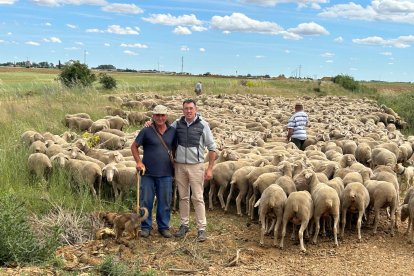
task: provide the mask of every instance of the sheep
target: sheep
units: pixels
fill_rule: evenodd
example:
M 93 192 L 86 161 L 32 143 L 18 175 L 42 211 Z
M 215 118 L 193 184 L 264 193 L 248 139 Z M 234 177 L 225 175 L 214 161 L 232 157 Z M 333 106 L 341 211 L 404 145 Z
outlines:
M 111 106 L 106 106 L 105 109 L 108 115 L 115 116 L 120 116 L 122 118 L 126 118 L 127 114 L 125 111 L 119 108 L 115 108 Z
M 326 184 L 336 190 L 338 194 L 339 198 L 341 198 L 344 188 L 344 184 L 342 179 L 339 177 L 335 177 L 327 182 Z
M 284 245 L 284 238 L 286 234 L 286 227 L 288 222 L 291 222 L 295 225 L 301 225 L 299 231 L 300 248 L 302 252 L 306 252 L 304 245 L 303 237 L 303 233 L 307 227 L 310 220 L 313 216 L 314 207 L 312 199 L 310 193 L 307 191 L 301 191 L 297 192 L 292 192 L 287 199 L 285 203 L 285 207 L 283 216 L 282 235 L 280 243 L 280 248 L 283 249 Z
M 388 166 L 392 168 L 397 164 L 397 160 L 395 154 L 392 152 L 384 148 L 375 148 L 372 150 L 371 159 L 367 161 L 370 165 L 372 170 L 373 169 L 379 165 L 384 165 Z
M 92 133 L 96 133 L 104 129 L 109 129 L 110 127 L 110 123 L 108 119 L 99 119 L 97 120 L 91 124 L 90 128 L 90 132 Z
M 69 117 L 67 118 L 66 119 L 66 126 L 70 129 L 82 131 L 88 131 L 92 125 L 93 123 L 94 122 L 90 119 L 78 117 Z
M 397 199 L 397 193 L 392 183 L 384 181 L 371 180 L 364 184 L 369 192 L 370 200 L 369 209 L 373 208 L 375 216 L 374 221 L 374 225 L 373 234 L 377 234 L 377 228 L 379 220 L 379 209 L 382 208 L 390 207 L 391 227 L 390 225 L 391 231 L 391 236 L 394 236 L 394 228 L 395 214 L 397 207 L 398 202 Z M 369 221 L 369 211 L 368 216 L 367 221 Z
M 101 132 L 105 132 L 109 133 L 114 134 L 120 137 L 125 137 L 126 135 L 123 131 L 116 129 L 111 128 L 109 129 L 105 129 L 101 130 Z
M 99 132 L 95 133 L 100 137 L 100 141 L 99 148 L 105 148 L 109 150 L 114 150 L 123 149 L 127 141 L 127 137 L 120 137 L 111 133 L 108 133 L 99 131 Z
M 118 116 L 108 116 L 107 120 L 109 121 L 109 128 L 112 129 L 117 129 L 122 131 L 122 130 L 125 125 L 128 126 L 129 124 L 128 120 L 122 118 Z
M 363 183 L 363 179 L 360 173 L 358 172 L 348 172 L 343 179 L 344 188 L 345 187 L 350 183 L 355 182 Z
M 362 218 L 365 213 L 365 211 L 369 204 L 370 200 L 369 192 L 365 186 L 360 182 L 350 182 L 345 188 L 342 194 L 341 200 L 342 208 L 342 223 L 341 238 L 345 237 L 344 236 L 344 231 L 346 223 L 346 216 L 348 209 L 351 213 L 358 212 L 357 226 L 358 236 L 358 241 L 361 242 L 361 230 Z
M 131 111 L 127 116 L 127 117 L 129 124 L 134 125 L 143 125 L 145 122 L 150 120 L 150 117 L 145 114 L 146 113 L 142 112 Z
M 368 143 L 359 143 L 355 152 L 355 157 L 357 161 L 366 166 L 368 166 L 368 160 L 372 159 L 371 158 L 371 148 Z
M 339 212 L 340 200 L 336 190 L 323 183 L 320 183 L 314 171 L 307 169 L 305 172 L 305 176 L 307 183 L 310 188 L 312 198 L 314 205 L 314 214 L 313 214 L 315 225 L 315 231 L 314 236 L 312 240 L 313 244 L 316 244 L 320 228 L 320 218 L 330 214 L 333 216 L 334 221 L 333 226 L 334 242 L 335 246 L 338 246 L 337 235 L 337 230 L 339 219 Z
M 344 154 L 340 161 L 339 162 L 339 167 L 342 168 L 350 167 L 353 164 L 357 162 L 354 155 L 350 154 Z
M 46 148 L 47 150 L 45 143 L 39 140 L 37 140 L 32 143 L 29 148 L 29 153 L 46 153 Z
M 249 188 L 248 181 L 246 177 L 254 168 L 257 168 L 254 166 L 245 166 L 234 171 L 230 183 L 230 190 L 227 198 L 226 205 L 224 211 L 227 212 L 229 207 L 229 205 L 234 189 L 234 188 L 238 188 L 239 192 L 236 198 L 236 203 L 237 215 L 242 216 L 241 207 L 241 202 L 243 198 L 247 196 L 249 197 Z M 248 205 L 246 199 L 246 214 L 249 214 L 249 210 Z
M 49 175 L 52 169 L 52 164 L 48 156 L 43 153 L 32 153 L 28 158 L 28 169 L 29 173 L 35 174 L 38 178 L 43 179 Z
M 111 182 L 116 201 L 118 199 L 123 200 L 124 195 L 128 192 L 131 186 L 137 182 L 137 172 L 135 167 L 127 167 L 121 164 L 110 163 L 103 168 L 102 172 L 106 177 L 110 184 Z
M 85 161 L 89 161 L 95 163 L 102 169 L 105 165 L 105 163 L 101 162 L 101 161 L 86 155 L 85 154 L 85 153 L 75 146 L 68 148 L 69 154 L 69 155 L 72 159 L 76 159 Z
M 260 245 L 263 246 L 264 244 L 264 237 L 266 230 L 266 218 L 276 219 L 276 224 L 274 228 L 274 246 L 278 245 L 277 244 L 277 239 L 279 227 L 283 218 L 284 207 L 287 197 L 285 193 L 281 187 L 275 184 L 273 184 L 266 188 L 263 192 L 259 200 L 254 207 L 259 206 L 259 220 L 261 223 L 261 230 Z
M 411 216 L 409 211 L 408 204 L 413 196 L 414 194 L 414 187 L 412 187 L 407 190 L 403 203 L 400 208 L 401 218 L 401 222 L 404 222 L 407 218 L 408 216 L 408 226 L 406 231 L 404 235 L 408 235 L 408 234 L 410 230 L 410 225 L 412 224 L 413 220 Z
M 28 147 L 35 141 L 40 141 L 45 142 L 45 140 L 43 136 L 39 133 L 35 131 L 27 130 L 29 131 L 25 131 L 20 137 L 23 144 L 24 145 Z
M 343 154 L 350 154 L 355 155 L 357 147 L 357 143 L 356 145 L 355 141 L 349 140 L 345 140 L 344 142 L 343 140 L 342 146 Z

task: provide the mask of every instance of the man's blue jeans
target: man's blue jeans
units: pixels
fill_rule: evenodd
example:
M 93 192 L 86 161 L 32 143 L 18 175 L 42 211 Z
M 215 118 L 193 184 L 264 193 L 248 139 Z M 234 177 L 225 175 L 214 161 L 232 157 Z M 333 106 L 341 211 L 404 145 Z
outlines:
M 141 176 L 140 195 L 140 207 L 144 207 L 148 209 L 149 215 L 147 219 L 141 223 L 141 229 L 152 230 L 152 212 L 154 201 L 154 196 L 157 196 L 157 201 L 156 220 L 158 227 L 158 231 L 169 229 L 170 217 L 171 212 L 172 188 L 172 183 L 173 177 L 170 176 L 162 177 L 144 176 Z

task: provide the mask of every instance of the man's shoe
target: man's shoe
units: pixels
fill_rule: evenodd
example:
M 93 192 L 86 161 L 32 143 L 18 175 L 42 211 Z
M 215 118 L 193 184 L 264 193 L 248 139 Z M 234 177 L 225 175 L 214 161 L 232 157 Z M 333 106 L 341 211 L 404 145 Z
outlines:
M 179 229 L 174 235 L 176 237 L 181 237 L 185 236 L 185 234 L 189 231 L 189 227 L 185 225 L 181 225 Z
M 165 238 L 171 238 L 172 236 L 172 235 L 169 229 L 164 229 L 159 231 L 160 235 L 164 237 Z
M 203 242 L 207 239 L 206 235 L 206 231 L 204 230 L 200 230 L 198 231 L 197 240 L 199 242 Z
M 141 232 L 141 237 L 146 238 L 148 238 L 150 235 L 150 230 L 148 229 L 142 229 Z

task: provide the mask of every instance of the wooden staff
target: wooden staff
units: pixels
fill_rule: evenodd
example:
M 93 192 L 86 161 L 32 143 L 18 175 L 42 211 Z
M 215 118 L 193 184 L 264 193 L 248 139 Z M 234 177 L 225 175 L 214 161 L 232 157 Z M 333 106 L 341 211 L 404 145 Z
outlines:
M 143 175 L 145 174 L 145 168 L 141 171 L 138 171 L 137 174 L 137 213 L 139 213 L 140 209 L 140 185 L 141 175 Z M 141 173 L 142 171 L 142 174 Z

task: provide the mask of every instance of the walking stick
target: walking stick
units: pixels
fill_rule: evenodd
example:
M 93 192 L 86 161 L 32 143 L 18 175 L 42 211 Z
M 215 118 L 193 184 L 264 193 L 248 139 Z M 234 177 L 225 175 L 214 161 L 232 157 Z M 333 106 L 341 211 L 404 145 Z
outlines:
M 141 175 L 141 171 L 138 171 L 137 174 L 137 213 L 141 212 L 140 211 L 140 185 Z M 145 173 L 145 167 L 142 171 L 142 175 L 146 174 Z

